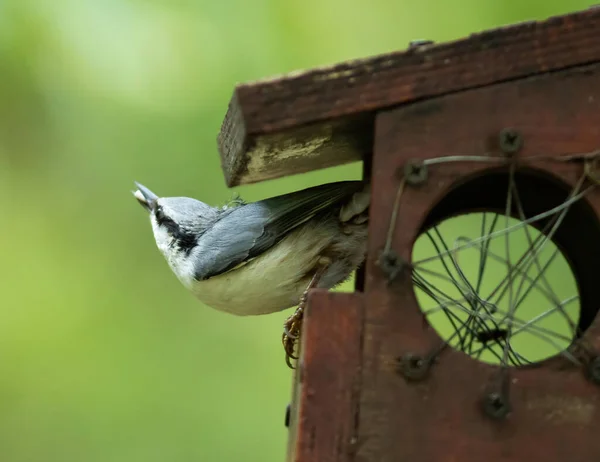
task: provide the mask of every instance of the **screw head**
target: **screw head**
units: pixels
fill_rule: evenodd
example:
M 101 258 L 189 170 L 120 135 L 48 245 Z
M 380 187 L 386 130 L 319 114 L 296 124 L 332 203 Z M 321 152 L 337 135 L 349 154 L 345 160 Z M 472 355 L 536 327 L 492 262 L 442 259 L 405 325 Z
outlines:
M 505 418 L 509 413 L 511 409 L 510 404 L 506 398 L 499 393 L 495 392 L 491 392 L 486 395 L 483 400 L 483 409 L 486 415 L 491 418 L 495 420 L 501 420 Z
M 587 376 L 590 381 L 596 385 L 600 385 L 600 356 L 597 356 L 590 361 L 587 365 Z
M 412 186 L 416 186 L 421 184 L 427 181 L 428 177 L 428 170 L 426 165 L 419 161 L 410 161 L 405 164 L 404 169 L 404 176 L 405 180 L 408 184 Z
M 500 148 L 505 154 L 510 155 L 517 153 L 522 147 L 523 143 L 523 139 L 520 133 L 516 129 L 510 128 L 506 128 L 500 131 L 499 138 L 499 144 Z
M 404 262 L 396 253 L 391 250 L 386 252 L 382 252 L 378 260 L 378 265 L 388 278 L 389 282 L 393 280 L 404 270 Z
M 430 361 L 419 355 L 412 353 L 407 353 L 399 358 L 398 370 L 408 381 L 422 381 L 428 376 L 430 368 Z

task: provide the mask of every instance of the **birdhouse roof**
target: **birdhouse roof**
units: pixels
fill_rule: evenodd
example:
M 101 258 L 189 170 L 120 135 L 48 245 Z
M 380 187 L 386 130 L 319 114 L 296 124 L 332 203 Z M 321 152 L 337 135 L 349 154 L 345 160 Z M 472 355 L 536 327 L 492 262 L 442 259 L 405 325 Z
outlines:
M 374 119 L 376 113 L 393 107 L 442 95 L 527 77 L 589 63 L 600 61 L 600 7 L 540 21 L 527 22 L 478 33 L 454 42 L 410 46 L 406 50 L 236 85 L 217 141 L 226 181 L 229 186 L 252 183 L 360 160 L 369 155 L 372 148 Z

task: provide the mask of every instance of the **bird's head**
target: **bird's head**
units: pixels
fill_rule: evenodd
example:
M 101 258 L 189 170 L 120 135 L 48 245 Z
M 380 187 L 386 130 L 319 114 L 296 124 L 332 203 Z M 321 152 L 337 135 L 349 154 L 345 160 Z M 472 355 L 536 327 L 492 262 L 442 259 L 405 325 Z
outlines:
M 155 240 L 158 247 L 176 273 L 181 270 L 182 260 L 186 259 L 197 245 L 198 240 L 205 231 L 214 223 L 218 216 L 218 209 L 210 206 L 198 200 L 186 197 L 159 197 L 143 185 L 135 182 L 137 189 L 133 193 L 137 200 L 149 213 Z

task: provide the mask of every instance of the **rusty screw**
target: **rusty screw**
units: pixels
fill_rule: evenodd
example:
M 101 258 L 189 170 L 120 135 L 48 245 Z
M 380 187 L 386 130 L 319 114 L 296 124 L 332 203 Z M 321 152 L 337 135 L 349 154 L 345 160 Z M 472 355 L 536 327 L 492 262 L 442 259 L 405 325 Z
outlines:
M 408 381 L 422 381 L 428 376 L 430 368 L 431 361 L 419 355 L 412 353 L 407 353 L 398 359 L 398 372 L 404 376 Z
M 405 164 L 404 169 L 404 177 L 407 183 L 412 186 L 416 186 L 421 184 L 427 181 L 428 175 L 428 171 L 426 165 L 419 161 L 410 161 Z
M 512 128 L 506 128 L 500 131 L 499 138 L 499 144 L 500 148 L 504 153 L 508 155 L 512 155 L 518 152 L 522 147 L 523 143 L 523 139 L 520 133 L 516 130 Z
M 587 365 L 587 376 L 590 381 L 596 385 L 600 385 L 600 356 L 597 356 L 590 361 Z
M 495 420 L 501 420 L 505 418 L 509 413 L 511 409 L 508 400 L 504 396 L 497 392 L 491 392 L 486 395 L 483 400 L 483 409 L 486 415 L 491 418 Z
M 396 278 L 403 271 L 405 267 L 404 261 L 392 250 L 388 250 L 381 253 L 377 263 L 390 282 Z

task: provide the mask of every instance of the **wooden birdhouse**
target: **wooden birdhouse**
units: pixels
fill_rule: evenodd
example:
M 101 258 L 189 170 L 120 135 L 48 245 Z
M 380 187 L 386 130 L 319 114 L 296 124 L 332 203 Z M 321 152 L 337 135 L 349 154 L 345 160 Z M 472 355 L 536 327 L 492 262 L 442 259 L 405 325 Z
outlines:
M 227 184 L 232 187 L 360 160 L 371 183 L 368 257 L 353 294 L 312 290 L 304 322 L 291 411 L 288 460 L 296 462 L 383 462 L 500 461 L 589 462 L 600 459 L 600 325 L 598 320 L 600 269 L 600 9 L 591 9 L 538 22 L 529 22 L 480 33 L 451 43 L 414 42 L 407 50 L 237 86 L 218 139 Z M 528 356 L 517 345 L 525 333 L 553 350 L 553 354 Z M 471 220 L 468 228 L 456 223 L 444 230 L 454 235 L 448 242 L 441 238 L 445 221 L 459 216 Z M 565 261 L 556 283 L 545 271 L 559 257 Z M 418 241 L 426 235 L 432 255 L 415 254 Z M 558 292 L 572 278 L 572 295 Z M 563 330 L 557 333 L 546 321 L 552 317 Z M 484 282 L 485 268 L 496 280 Z

